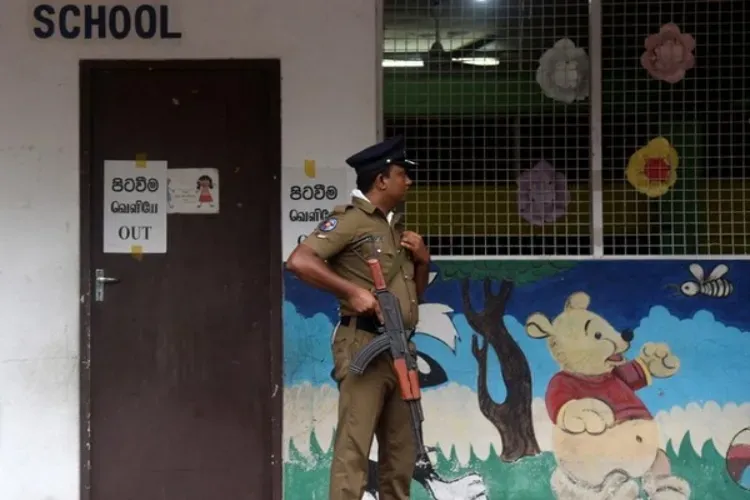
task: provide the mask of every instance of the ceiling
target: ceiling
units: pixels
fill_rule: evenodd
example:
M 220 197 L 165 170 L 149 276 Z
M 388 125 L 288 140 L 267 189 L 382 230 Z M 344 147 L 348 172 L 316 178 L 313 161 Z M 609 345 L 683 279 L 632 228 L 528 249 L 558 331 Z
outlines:
M 519 53 L 519 47 L 528 50 L 549 46 L 560 36 L 575 37 L 578 44 L 586 44 L 585 37 L 588 30 L 588 0 L 385 0 L 384 13 L 384 59 L 391 61 L 423 61 L 436 39 L 436 29 L 440 35 L 440 40 L 444 54 L 449 52 L 452 59 L 493 59 L 495 62 L 530 57 Z

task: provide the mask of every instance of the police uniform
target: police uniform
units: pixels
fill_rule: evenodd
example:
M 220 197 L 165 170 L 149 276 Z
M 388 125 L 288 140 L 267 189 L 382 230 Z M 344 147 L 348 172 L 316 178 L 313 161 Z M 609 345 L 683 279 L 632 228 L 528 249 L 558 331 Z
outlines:
M 330 477 L 329 500 L 361 500 L 367 480 L 369 452 L 374 434 L 378 436 L 380 500 L 404 500 L 410 498 L 410 486 L 415 463 L 415 448 L 410 422 L 410 411 L 406 402 L 402 400 L 389 355 L 381 355 L 370 364 L 363 375 L 348 374 L 349 365 L 354 355 L 377 335 L 378 320 L 374 317 L 358 317 L 343 298 L 340 302 L 341 320 L 337 328 L 332 347 L 335 378 L 339 384 L 338 424 L 336 431 Z M 374 253 L 378 256 L 390 291 L 398 298 L 406 329 L 413 329 L 418 321 L 418 300 L 414 274 L 415 268 L 410 252 L 399 245 L 403 228 L 400 217 L 393 214 L 384 214 L 369 202 L 362 193 L 354 192 L 350 205 L 335 207 L 330 217 L 324 221 L 302 242 L 328 263 L 335 273 L 362 288 L 373 290 L 373 283 L 366 259 Z M 415 163 L 406 158 L 402 139 L 398 137 L 372 146 L 348 158 L 346 163 L 360 173 L 373 169 L 383 170 L 390 164 L 397 164 L 407 168 Z

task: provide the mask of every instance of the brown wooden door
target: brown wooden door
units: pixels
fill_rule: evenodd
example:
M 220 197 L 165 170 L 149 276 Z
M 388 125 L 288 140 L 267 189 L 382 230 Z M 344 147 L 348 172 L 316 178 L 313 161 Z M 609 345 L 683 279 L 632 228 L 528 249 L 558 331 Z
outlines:
M 128 63 L 82 62 L 82 300 L 82 442 L 83 498 L 93 500 L 264 500 L 280 498 L 281 316 L 280 183 L 280 65 L 274 61 L 195 62 L 177 61 Z M 103 164 L 105 160 L 132 160 L 145 152 L 147 160 L 167 160 L 170 168 L 212 167 L 219 170 L 219 214 L 168 214 L 167 254 L 103 254 Z M 105 286 L 103 302 L 94 301 L 93 278 L 96 268 L 121 282 Z

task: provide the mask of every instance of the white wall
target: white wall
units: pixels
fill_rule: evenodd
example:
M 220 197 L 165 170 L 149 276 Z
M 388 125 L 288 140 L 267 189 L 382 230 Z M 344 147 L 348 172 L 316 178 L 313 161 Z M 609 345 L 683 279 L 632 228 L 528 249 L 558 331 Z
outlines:
M 343 165 L 343 158 L 376 140 L 376 74 L 376 2 L 372 0 L 223 0 L 213 8 L 207 0 L 171 0 L 170 8 L 184 37 L 179 41 L 106 41 L 36 40 L 31 34 L 32 22 L 27 1 L 0 2 L 0 222 L 3 237 L 0 247 L 0 491 L 2 500 L 79 500 L 79 393 L 78 370 L 79 307 L 78 62 L 79 58 L 281 58 L 283 77 L 283 165 L 302 165 L 303 159 L 315 159 L 319 165 Z

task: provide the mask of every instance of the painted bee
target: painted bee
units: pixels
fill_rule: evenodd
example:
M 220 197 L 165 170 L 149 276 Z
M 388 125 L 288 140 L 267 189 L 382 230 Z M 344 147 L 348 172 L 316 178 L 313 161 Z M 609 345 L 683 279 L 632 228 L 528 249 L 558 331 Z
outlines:
M 678 287 L 682 294 L 689 297 L 693 297 L 699 294 L 716 298 L 726 298 L 733 292 L 734 288 L 732 283 L 724 277 L 729 270 L 728 266 L 724 264 L 720 264 L 715 267 L 707 277 L 705 277 L 703 268 L 697 263 L 693 263 L 689 267 L 690 272 L 696 280 L 687 280 Z

